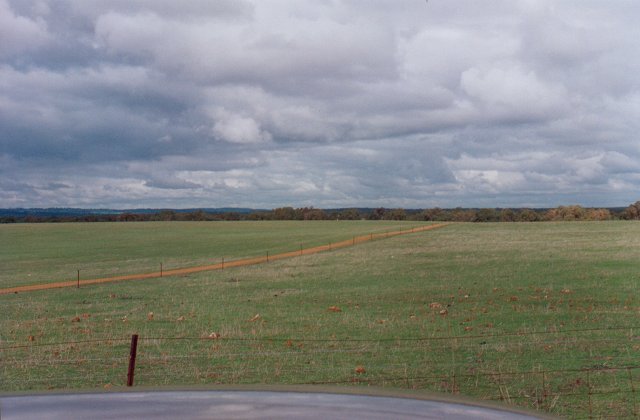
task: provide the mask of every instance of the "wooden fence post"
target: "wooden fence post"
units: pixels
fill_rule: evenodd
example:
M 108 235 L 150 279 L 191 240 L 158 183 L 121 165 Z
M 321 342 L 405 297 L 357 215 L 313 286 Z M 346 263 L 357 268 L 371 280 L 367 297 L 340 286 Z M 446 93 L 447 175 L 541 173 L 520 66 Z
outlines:
M 127 377 L 127 386 L 129 387 L 133 386 L 134 378 L 135 366 L 137 351 L 138 334 L 133 334 L 131 338 L 130 356 Z

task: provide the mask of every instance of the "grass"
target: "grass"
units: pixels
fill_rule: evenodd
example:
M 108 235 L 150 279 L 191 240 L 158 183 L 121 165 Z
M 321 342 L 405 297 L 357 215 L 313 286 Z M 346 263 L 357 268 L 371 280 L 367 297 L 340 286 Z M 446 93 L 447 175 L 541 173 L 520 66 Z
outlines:
M 333 383 L 342 385 L 377 386 L 438 391 L 503 402 L 573 418 L 610 416 L 621 418 L 639 415 L 640 298 L 640 224 L 629 222 L 594 222 L 590 223 L 456 224 L 442 229 L 371 242 L 348 248 L 250 267 L 178 277 L 0 296 L 0 305 L 6 315 L 0 322 L 0 390 L 118 387 L 125 383 L 130 334 L 141 334 L 135 384 L 140 386 L 233 383 Z M 345 231 L 329 233 L 326 223 L 265 225 L 264 241 L 248 234 L 252 241 L 245 250 L 260 252 L 266 243 L 295 249 L 301 238 L 293 232 L 301 228 L 329 235 L 316 240 L 328 241 L 371 229 L 371 224 L 343 222 Z M 174 225 L 193 233 L 204 226 Z M 154 258 L 147 249 L 134 258 Z M 242 229 L 231 224 L 224 229 Z M 206 338 L 215 332 L 219 339 Z M 382 230 L 390 226 L 374 224 Z
M 285 222 L 181 222 L 109 223 L 29 224 L 0 224 L 0 288 L 75 279 L 80 269 L 82 279 L 157 271 L 161 262 L 164 270 L 220 262 L 223 257 L 227 260 L 285 252 L 352 238 L 353 236 L 392 231 L 423 225 L 417 222 L 371 222 L 367 221 L 345 222 Z

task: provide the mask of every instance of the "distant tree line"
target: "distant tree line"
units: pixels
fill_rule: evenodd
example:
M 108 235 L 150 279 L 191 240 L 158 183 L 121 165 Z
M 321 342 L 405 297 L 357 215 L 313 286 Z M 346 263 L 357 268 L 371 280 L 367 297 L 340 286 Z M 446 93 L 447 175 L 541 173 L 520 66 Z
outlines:
M 189 211 L 159 210 L 154 212 L 147 211 L 138 213 L 134 211 L 119 213 L 91 213 L 78 215 L 68 214 L 55 215 L 50 214 L 0 215 L 0 223 L 81 222 L 120 222 L 143 221 L 219 221 L 268 220 L 391 220 L 475 222 L 526 222 L 549 221 L 593 221 L 616 220 L 640 220 L 640 200 L 626 208 L 586 208 L 576 205 L 545 209 L 517 208 L 464 208 L 444 209 L 440 208 L 420 209 L 354 208 L 325 210 L 311 207 L 296 208 L 290 207 L 282 207 L 271 210 L 211 212 L 200 210 Z

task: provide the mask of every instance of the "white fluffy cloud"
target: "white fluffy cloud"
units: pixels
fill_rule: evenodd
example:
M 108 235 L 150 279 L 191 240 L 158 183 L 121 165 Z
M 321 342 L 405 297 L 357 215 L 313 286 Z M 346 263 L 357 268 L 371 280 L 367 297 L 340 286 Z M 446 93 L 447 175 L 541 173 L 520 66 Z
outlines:
M 526 0 L 397 2 L 256 0 L 189 1 L 0 0 L 0 206 L 151 207 L 311 205 L 321 207 L 361 206 L 551 206 L 561 204 L 626 205 L 640 196 L 640 147 L 635 135 L 640 131 L 640 87 L 639 6 L 632 2 Z
M 213 127 L 213 132 L 216 137 L 221 140 L 233 143 L 263 143 L 271 140 L 271 134 L 262 130 L 258 122 L 252 118 L 230 113 L 224 109 L 220 109 L 215 111 L 215 123 Z
M 501 65 L 497 63 L 488 68 L 481 69 L 474 67 L 463 72 L 461 78 L 461 88 L 481 110 L 483 115 L 516 120 L 541 119 L 548 119 L 553 115 L 560 117 L 570 106 L 570 97 L 564 87 L 543 82 L 533 71 L 520 68 L 516 65 Z

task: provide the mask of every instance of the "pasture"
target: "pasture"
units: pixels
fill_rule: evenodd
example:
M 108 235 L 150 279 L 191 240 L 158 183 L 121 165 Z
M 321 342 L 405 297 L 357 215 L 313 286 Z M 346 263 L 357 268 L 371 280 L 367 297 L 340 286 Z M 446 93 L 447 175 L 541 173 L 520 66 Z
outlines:
M 150 280 L 114 283 L 0 296 L 0 391 L 88 388 L 117 388 L 125 384 L 130 335 L 140 334 L 136 386 L 228 384 L 326 384 L 386 387 L 443 392 L 496 401 L 574 418 L 639 416 L 640 375 L 640 224 L 629 222 L 552 223 L 453 224 L 445 228 L 372 241 L 352 247 L 246 267 Z M 131 272 L 153 270 L 160 260 L 168 265 L 189 266 L 226 256 L 231 259 L 294 250 L 370 233 L 411 228 L 416 222 L 328 222 L 101 224 L 0 226 L 2 287 L 72 278 L 79 264 L 93 276 L 112 275 L 113 267 Z
M 221 262 L 222 257 L 228 261 L 241 258 L 263 256 L 267 252 L 274 254 L 322 245 L 332 242 L 350 239 L 354 236 L 389 232 L 424 225 L 416 222 L 393 222 L 383 221 L 375 223 L 365 221 L 312 223 L 308 222 L 282 221 L 278 222 L 181 222 L 107 223 L 31 224 L 0 225 L 0 288 L 75 279 L 79 269 L 83 278 L 103 277 L 157 271 L 161 262 L 164 269 L 180 268 Z

